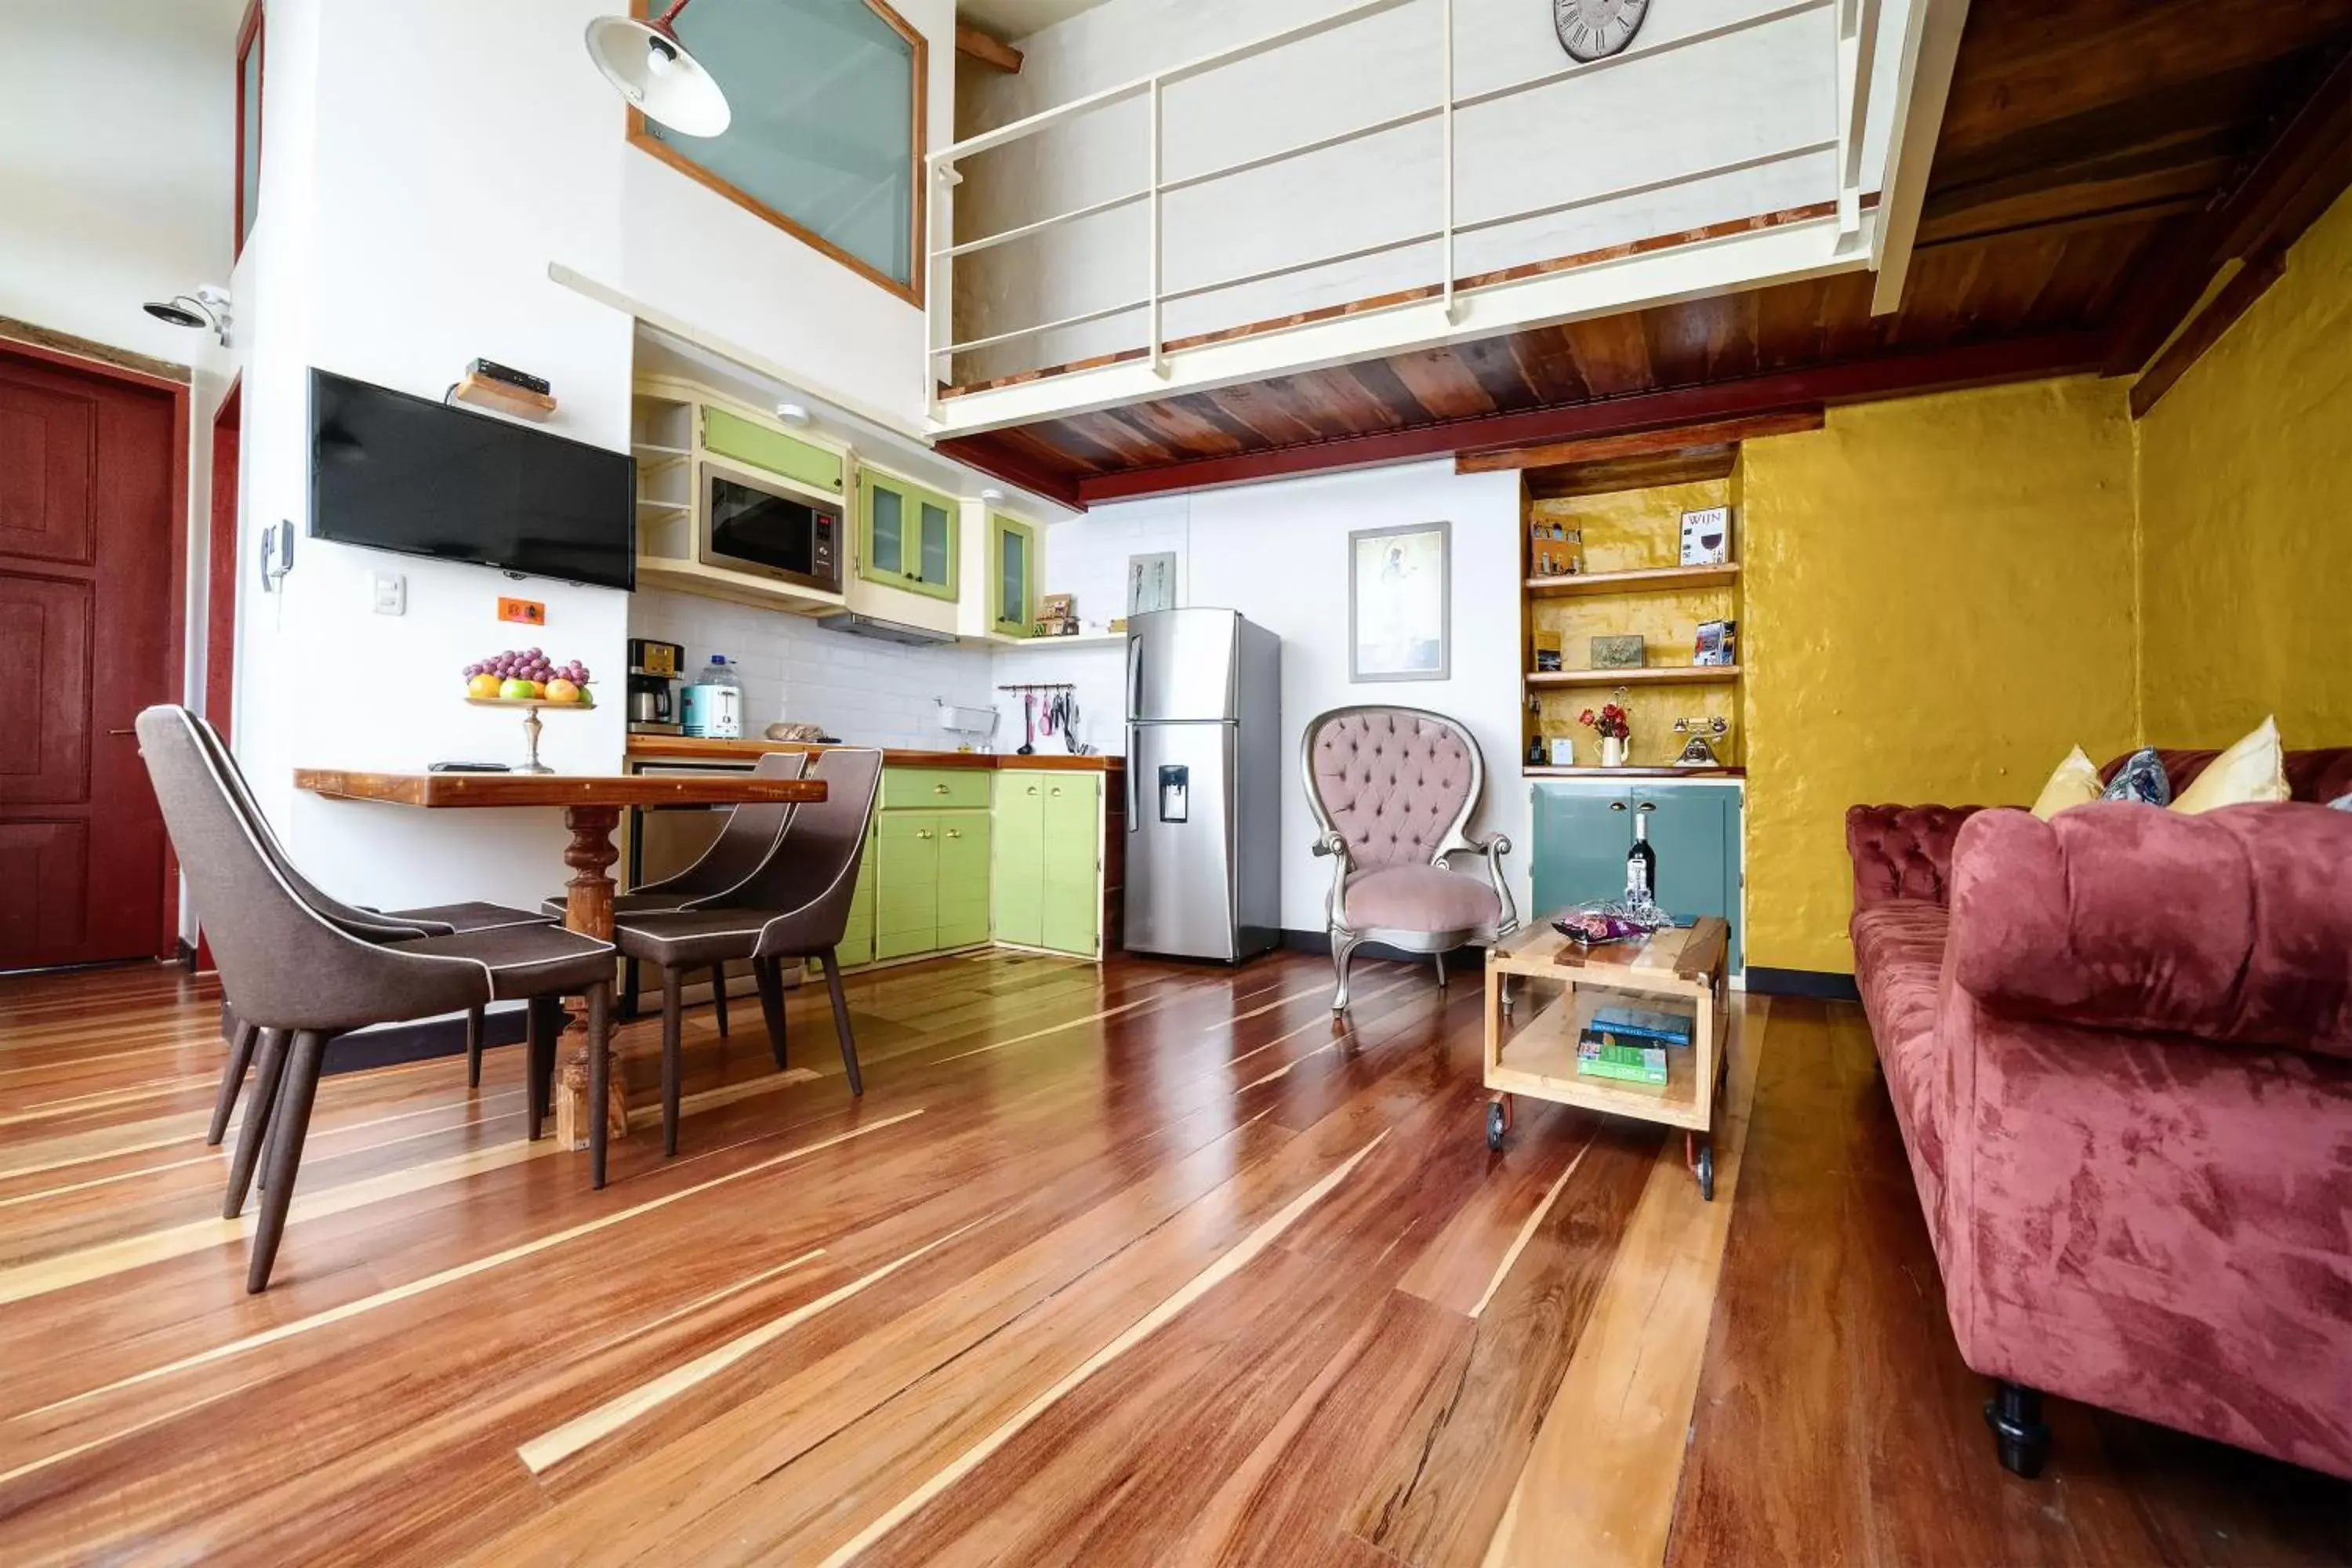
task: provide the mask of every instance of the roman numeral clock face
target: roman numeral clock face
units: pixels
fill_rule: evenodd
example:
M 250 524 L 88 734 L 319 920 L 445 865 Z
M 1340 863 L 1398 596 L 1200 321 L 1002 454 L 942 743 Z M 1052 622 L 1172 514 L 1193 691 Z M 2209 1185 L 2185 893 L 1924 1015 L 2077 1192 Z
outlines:
M 1580 62 L 1593 62 L 1614 55 L 1624 49 L 1637 33 L 1649 7 L 1650 0 L 1552 0 L 1557 37 L 1568 53 Z

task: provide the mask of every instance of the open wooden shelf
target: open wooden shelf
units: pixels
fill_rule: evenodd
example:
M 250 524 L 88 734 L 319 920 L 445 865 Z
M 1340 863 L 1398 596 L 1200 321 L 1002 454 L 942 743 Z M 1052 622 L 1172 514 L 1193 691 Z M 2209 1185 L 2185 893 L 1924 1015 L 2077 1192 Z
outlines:
M 461 378 L 451 395 L 456 400 L 534 421 L 543 421 L 553 415 L 558 405 L 556 399 L 513 384 L 467 374 Z
M 1726 684 L 1738 681 L 1742 668 L 1737 665 L 1715 666 L 1651 666 L 1610 669 L 1578 668 L 1557 671 L 1529 671 L 1525 678 L 1528 686 L 1541 688 L 1612 688 L 1622 685 L 1628 686 L 1677 684 Z
M 1705 565 L 1648 568 L 1617 572 L 1532 577 L 1526 580 L 1527 593 L 1535 597 L 1562 597 L 1643 591 L 1703 589 L 1736 585 L 1741 569 L 1737 562 Z

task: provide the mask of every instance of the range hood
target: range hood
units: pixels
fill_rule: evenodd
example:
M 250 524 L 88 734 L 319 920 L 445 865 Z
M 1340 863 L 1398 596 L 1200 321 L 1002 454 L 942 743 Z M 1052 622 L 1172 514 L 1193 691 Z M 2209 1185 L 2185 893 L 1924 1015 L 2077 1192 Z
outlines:
M 928 647 L 950 645 L 958 641 L 954 634 L 882 619 L 872 616 L 845 610 L 819 617 L 816 624 L 824 630 L 868 637 L 907 646 Z

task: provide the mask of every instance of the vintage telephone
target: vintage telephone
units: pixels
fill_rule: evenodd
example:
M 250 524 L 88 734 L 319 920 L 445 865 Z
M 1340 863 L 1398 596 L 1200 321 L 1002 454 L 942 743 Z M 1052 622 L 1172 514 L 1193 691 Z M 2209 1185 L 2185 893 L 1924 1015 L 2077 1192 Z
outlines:
M 1725 765 L 1709 741 L 1721 741 L 1728 734 L 1728 721 L 1719 715 L 1710 718 L 1677 718 L 1673 724 L 1674 732 L 1689 737 L 1673 766 L 1688 768 L 1718 767 Z

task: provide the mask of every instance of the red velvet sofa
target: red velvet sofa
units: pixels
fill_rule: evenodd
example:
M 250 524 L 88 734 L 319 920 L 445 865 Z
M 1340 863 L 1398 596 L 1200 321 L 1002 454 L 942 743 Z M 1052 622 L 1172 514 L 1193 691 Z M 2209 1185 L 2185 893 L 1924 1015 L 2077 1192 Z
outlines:
M 2352 749 L 2289 753 L 2293 801 L 2186 816 L 2132 804 L 2092 804 L 2042 823 L 2023 810 L 1865 805 L 1848 812 L 1856 974 L 1942 1275 L 1948 1313 L 1965 1362 L 1997 1383 L 1986 1412 L 2004 1466 L 2033 1476 L 2049 1447 L 2039 1404 L 2043 1390 L 2352 1478 L 2352 815 L 2312 804 L 2352 791 Z M 2177 792 L 2214 753 L 2164 753 Z

